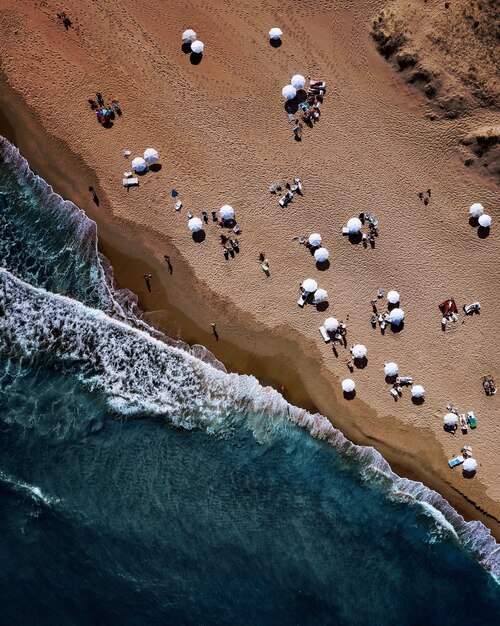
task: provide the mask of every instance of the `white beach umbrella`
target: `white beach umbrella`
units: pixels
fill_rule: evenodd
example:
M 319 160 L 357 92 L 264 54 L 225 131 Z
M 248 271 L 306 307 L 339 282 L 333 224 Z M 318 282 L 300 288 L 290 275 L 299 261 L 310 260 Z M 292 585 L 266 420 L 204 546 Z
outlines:
M 348 378 L 343 380 L 341 384 L 342 386 L 343 391 L 347 393 L 351 393 L 355 388 L 355 382 L 351 379 Z
M 322 247 L 317 249 L 314 253 L 314 257 L 315 259 L 318 263 L 322 263 L 328 260 L 329 256 L 329 252 L 326 248 Z
M 396 308 L 389 312 L 390 322 L 390 323 L 396 326 L 399 326 L 404 319 L 405 315 L 403 310 L 399 308 Z
M 196 217 L 192 217 L 188 222 L 188 227 L 190 231 L 194 233 L 199 231 L 203 229 L 203 224 L 200 218 Z
M 300 90 L 298 89 L 303 89 L 306 83 L 306 79 L 301 75 L 296 74 L 298 75 L 294 75 L 291 79 L 291 84 L 295 89 Z
M 389 303 L 394 305 L 400 302 L 400 295 L 397 291 L 393 290 L 392 290 L 387 293 L 387 299 Z
M 478 221 L 480 226 L 486 228 L 490 227 L 492 222 L 492 219 L 490 215 L 484 214 L 479 217 Z
M 362 224 L 360 219 L 356 217 L 352 217 L 354 218 L 349 219 L 347 223 L 347 227 L 349 231 L 350 234 L 355 234 L 359 232 L 361 230 Z
M 463 470 L 466 472 L 473 472 L 477 470 L 478 464 L 476 460 L 472 458 L 466 458 L 463 464 Z
M 149 164 L 155 163 L 158 160 L 159 156 L 157 151 L 153 148 L 147 148 L 144 153 L 144 160 Z
M 417 398 L 421 398 L 425 396 L 425 390 L 422 385 L 413 385 L 411 391 L 412 397 Z
M 137 172 L 141 172 L 145 170 L 147 168 L 147 164 L 145 160 L 141 157 L 137 157 L 133 159 L 131 164 L 133 169 Z
M 221 217 L 225 220 L 229 220 L 234 219 L 235 213 L 233 208 L 229 205 L 224 205 L 220 208 L 219 212 Z
M 399 370 L 398 365 L 394 362 L 385 362 L 384 367 L 384 372 L 386 376 L 396 376 Z
M 274 27 L 270 29 L 269 34 L 269 38 L 275 40 L 280 39 L 283 35 L 283 33 L 280 28 Z
M 308 240 L 309 244 L 313 247 L 318 247 L 321 245 L 322 239 L 321 235 L 318 233 L 314 233 L 309 236 Z
M 195 41 L 197 37 L 196 32 L 192 29 L 186 29 L 182 35 L 182 41 L 185 43 L 191 43 Z
M 324 322 L 324 326 L 328 332 L 334 332 L 338 329 L 339 325 L 339 323 L 337 319 L 332 317 L 328 317 Z
M 286 100 L 290 100 L 296 97 L 296 89 L 291 85 L 286 85 L 282 90 L 282 95 Z
M 204 51 L 204 46 L 203 42 L 199 40 L 196 40 L 191 43 L 191 51 L 196 54 L 200 54 Z
M 483 214 L 484 210 L 484 208 L 482 204 L 478 203 L 473 203 L 470 207 L 469 212 L 471 216 L 477 218 Z
M 367 354 L 367 349 L 365 345 L 361 344 L 356 344 L 351 348 L 351 352 L 355 360 L 356 359 L 361 359 L 366 358 Z
M 308 293 L 313 293 L 317 290 L 318 286 L 316 281 L 313 279 L 308 278 L 303 281 L 302 286 L 303 290 Z
M 456 426 L 458 423 L 458 417 L 456 414 L 452 413 L 447 413 L 444 417 L 444 424 L 448 426 Z
M 315 292 L 313 302 L 315 304 L 319 304 L 319 303 L 328 301 L 328 294 L 326 290 L 324 289 L 317 289 Z

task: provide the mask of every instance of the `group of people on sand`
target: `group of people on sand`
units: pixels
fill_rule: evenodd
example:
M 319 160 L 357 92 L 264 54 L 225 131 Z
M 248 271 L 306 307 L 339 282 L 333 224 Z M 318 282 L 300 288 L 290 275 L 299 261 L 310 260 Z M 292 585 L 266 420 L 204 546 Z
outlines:
M 221 244 L 224 250 L 224 258 L 228 261 L 229 257 L 233 258 L 235 257 L 235 253 L 239 253 L 239 243 L 237 238 L 229 238 L 224 234 L 220 235 Z
M 99 123 L 105 125 L 110 123 L 115 119 L 116 115 L 121 116 L 122 112 L 117 99 L 113 98 L 110 105 L 106 105 L 104 98 L 100 92 L 96 92 L 96 100 L 92 98 L 87 99 L 92 111 L 96 111 L 96 116 Z
M 302 137 L 303 122 L 312 128 L 314 123 L 318 121 L 320 117 L 320 106 L 323 101 L 323 98 L 326 92 L 326 83 L 323 81 L 310 81 L 310 85 L 307 92 L 307 96 L 305 100 L 299 103 L 297 113 L 299 114 L 294 120 L 293 132 L 296 140 L 300 141 Z
M 378 309 L 377 302 L 376 298 L 371 300 L 372 312 L 370 319 L 370 321 L 373 328 L 376 328 L 378 322 L 382 334 L 384 334 L 386 327 L 391 323 L 391 319 L 389 309 L 381 313 Z M 380 289 L 376 297 L 381 298 L 383 294 Z

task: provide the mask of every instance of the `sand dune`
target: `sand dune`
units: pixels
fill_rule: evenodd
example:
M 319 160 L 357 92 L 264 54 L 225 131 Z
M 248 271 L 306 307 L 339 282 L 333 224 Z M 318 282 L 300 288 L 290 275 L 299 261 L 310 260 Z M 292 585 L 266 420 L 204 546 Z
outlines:
M 177 6 L 168 3 L 65 1 L 65 10 L 72 23 L 67 31 L 56 14 L 62 10 L 56 1 L 0 0 L 0 51 L 5 79 L 36 113 L 44 129 L 80 157 L 83 172 L 93 171 L 95 180 L 68 174 L 64 184 L 77 196 L 85 196 L 88 183 L 94 182 L 102 200 L 98 208 L 88 199 L 81 202 L 107 233 L 114 222 L 118 246 L 136 259 L 116 269 L 120 280 L 138 291 L 141 304 L 161 327 L 172 328 L 161 312 L 169 299 L 190 319 L 206 329 L 215 320 L 221 336 L 263 355 L 278 373 L 281 355 L 291 360 L 319 410 L 360 441 L 400 450 L 402 468 L 406 455 L 435 475 L 495 517 L 500 518 L 498 398 L 486 398 L 479 380 L 488 372 L 499 380 L 498 347 L 499 234 L 496 221 L 485 239 L 468 222 L 468 206 L 478 200 L 498 219 L 498 188 L 494 180 L 466 167 L 456 148 L 463 137 L 497 123 L 495 111 L 479 107 L 456 119 L 436 116 L 429 102 L 401 78 L 378 52 L 370 33 L 373 18 L 384 8 L 380 2 L 305 2 L 301 3 L 193 2 Z M 326 80 L 329 88 L 318 124 L 304 128 L 302 143 L 294 141 L 280 91 L 296 72 Z M 339 348 L 338 359 L 320 337 L 318 327 L 328 314 L 348 321 L 348 342 L 368 345 L 368 366 L 354 371 L 358 395 L 350 404 L 342 398 L 339 380 L 348 374 L 345 362 L 349 352 Z M 187 227 L 187 211 L 217 210 L 224 202 L 233 205 L 242 231 L 238 258 L 225 261 L 219 241 L 221 230 L 210 221 L 203 244 L 194 243 Z M 403 332 L 382 334 L 370 326 L 370 302 L 378 288 L 399 290 L 406 318 Z M 408 392 L 395 403 L 384 380 L 383 361 L 390 358 L 428 390 L 425 404 L 415 407 Z M 376 213 L 381 230 L 374 249 L 351 244 L 340 232 L 348 218 L 368 209 Z M 121 153 L 128 148 L 135 156 L 151 145 L 160 151 L 161 170 L 141 176 L 139 187 L 125 192 L 120 181 L 130 164 Z M 464 319 L 443 334 L 437 304 L 450 295 L 460 303 L 481 300 L 482 315 Z M 475 409 L 480 427 L 466 436 L 443 433 L 442 418 L 450 401 L 463 410 Z M 328 311 L 297 307 L 298 284 L 309 275 L 330 292 Z M 98 92 L 118 99 L 124 113 L 108 130 L 99 125 L 86 100 Z M 476 479 L 467 481 L 445 463 L 467 441 L 481 464 Z M 45 154 L 39 144 L 26 155 L 46 178 L 64 169 L 64 149 L 57 155 L 48 141 Z M 310 254 L 295 238 L 319 230 L 330 253 L 330 269 L 319 273 Z M 297 177 L 303 179 L 304 193 L 283 210 L 267 189 L 272 182 Z M 196 66 L 181 49 L 180 35 L 186 27 L 193 27 L 205 44 L 204 56 Z M 187 270 L 168 277 L 162 257 L 166 251 Z M 267 31 L 277 25 L 285 32 L 280 48 L 269 46 Z M 145 265 L 152 268 L 155 288 L 150 296 L 141 280 Z M 261 250 L 268 256 L 272 275 L 266 279 L 256 259 Z M 185 207 L 176 214 L 170 188 L 177 188 Z M 417 194 L 431 188 L 430 204 L 424 205 Z M 277 337 L 280 342 L 279 357 L 273 360 Z M 214 340 L 208 347 L 222 357 Z

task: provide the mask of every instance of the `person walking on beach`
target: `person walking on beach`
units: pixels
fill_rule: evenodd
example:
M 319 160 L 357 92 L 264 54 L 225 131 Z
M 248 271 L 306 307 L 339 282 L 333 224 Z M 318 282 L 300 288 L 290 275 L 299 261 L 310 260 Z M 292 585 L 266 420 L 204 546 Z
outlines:
M 219 336 L 216 328 L 216 324 L 214 323 L 211 324 L 212 330 L 212 332 L 217 342 L 219 340 Z
M 144 279 L 149 292 L 151 292 L 151 281 L 152 275 L 150 274 L 144 274 Z
M 171 263 L 170 258 L 168 255 L 164 255 L 164 259 L 166 262 L 168 266 L 168 270 L 171 275 L 173 272 L 173 267 Z

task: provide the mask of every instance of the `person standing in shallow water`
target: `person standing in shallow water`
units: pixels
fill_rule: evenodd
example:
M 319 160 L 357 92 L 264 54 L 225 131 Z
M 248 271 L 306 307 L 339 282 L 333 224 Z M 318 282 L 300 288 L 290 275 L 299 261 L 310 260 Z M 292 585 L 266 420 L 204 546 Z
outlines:
M 219 336 L 216 328 L 216 324 L 214 323 L 211 324 L 212 332 L 214 336 L 217 341 L 219 340 Z

